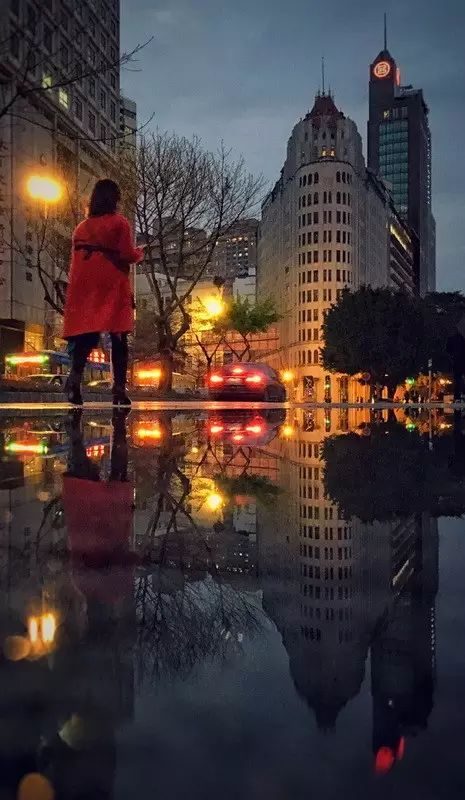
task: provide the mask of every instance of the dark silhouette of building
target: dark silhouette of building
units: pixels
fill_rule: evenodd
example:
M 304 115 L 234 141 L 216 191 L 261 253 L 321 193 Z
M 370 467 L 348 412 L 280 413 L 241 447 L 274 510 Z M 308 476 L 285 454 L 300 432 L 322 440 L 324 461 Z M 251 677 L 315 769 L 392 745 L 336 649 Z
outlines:
M 368 166 L 389 184 L 397 210 L 413 231 L 414 255 L 414 278 L 416 290 L 422 295 L 429 291 L 435 290 L 436 276 L 435 249 L 435 222 L 432 211 L 432 161 L 431 136 L 428 119 L 428 109 L 421 89 L 415 89 L 410 85 L 402 86 L 399 67 L 387 48 L 385 36 L 385 46 L 370 66 L 368 140 Z

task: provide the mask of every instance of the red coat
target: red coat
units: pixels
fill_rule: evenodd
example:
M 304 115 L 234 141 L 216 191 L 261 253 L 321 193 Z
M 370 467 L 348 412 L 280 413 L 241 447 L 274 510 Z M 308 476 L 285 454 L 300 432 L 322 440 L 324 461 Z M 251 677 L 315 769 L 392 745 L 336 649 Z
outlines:
M 143 249 L 134 246 L 130 227 L 126 218 L 117 213 L 87 218 L 76 227 L 73 236 L 73 247 L 69 280 L 64 315 L 64 325 L 63 336 L 68 337 L 91 332 L 107 332 L 118 333 L 133 331 L 132 295 L 129 277 L 129 265 L 141 260 L 143 256 Z M 111 252 L 106 253 L 91 249 L 99 246 Z M 86 250 L 85 245 L 91 246 Z

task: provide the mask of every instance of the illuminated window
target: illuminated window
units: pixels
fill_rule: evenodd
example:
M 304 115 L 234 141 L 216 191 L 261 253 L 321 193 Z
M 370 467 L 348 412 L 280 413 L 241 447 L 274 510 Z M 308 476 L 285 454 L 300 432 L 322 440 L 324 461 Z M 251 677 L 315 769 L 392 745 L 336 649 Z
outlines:
M 59 103 L 64 107 L 67 109 L 69 108 L 69 96 L 68 92 L 64 89 L 63 88 L 59 88 L 58 95 Z
M 52 76 L 44 73 L 42 77 L 42 88 L 46 89 L 51 87 L 52 85 Z

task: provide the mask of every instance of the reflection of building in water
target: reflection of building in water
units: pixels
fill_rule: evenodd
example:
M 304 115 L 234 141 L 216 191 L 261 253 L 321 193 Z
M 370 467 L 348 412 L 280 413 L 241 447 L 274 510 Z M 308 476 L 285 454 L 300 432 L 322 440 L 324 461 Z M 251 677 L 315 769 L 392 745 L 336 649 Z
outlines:
M 324 464 L 320 456 L 325 436 L 358 429 L 363 433 L 369 420 L 368 412 L 358 410 L 342 411 L 297 411 L 294 439 L 278 445 L 282 450 L 280 484 L 284 490 L 276 513 L 259 512 L 259 565 L 264 593 L 264 607 L 280 629 L 290 660 L 290 669 L 298 691 L 314 709 L 319 727 L 330 728 L 335 724 L 339 711 L 360 689 L 371 639 L 386 615 L 397 615 L 404 622 L 405 588 L 416 582 L 421 587 L 424 574 L 421 558 L 427 561 L 429 574 L 437 576 L 437 543 L 428 529 L 413 517 L 399 522 L 365 524 L 356 518 L 346 520 L 336 504 L 325 497 Z M 416 616 L 415 639 L 408 645 L 422 662 L 431 650 L 431 631 Z M 429 617 L 435 590 L 429 589 Z

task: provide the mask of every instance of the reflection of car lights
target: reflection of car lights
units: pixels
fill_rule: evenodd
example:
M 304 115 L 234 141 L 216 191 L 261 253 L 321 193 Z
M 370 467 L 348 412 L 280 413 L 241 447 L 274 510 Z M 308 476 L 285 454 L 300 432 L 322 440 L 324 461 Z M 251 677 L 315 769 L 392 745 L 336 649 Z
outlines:
M 145 369 L 147 370 L 142 369 L 137 372 L 137 377 L 140 379 L 160 379 L 162 374 L 161 369 L 157 368 L 153 369 Z
M 234 441 L 238 442 L 243 440 L 244 439 L 244 435 L 242 434 L 236 434 L 232 437 L 233 441 Z
M 257 434 L 258 434 L 262 433 L 262 429 L 263 430 L 261 425 L 248 425 L 250 426 L 246 426 L 246 431 L 250 433 Z
M 234 374 L 237 375 L 242 374 L 244 373 L 244 369 L 241 367 L 237 367 L 232 370 L 233 375 Z
M 210 433 L 213 434 L 221 433 L 224 429 L 225 428 L 221 425 L 217 424 L 212 424 L 210 427 Z
M 212 374 L 209 379 L 211 384 L 218 384 L 223 382 L 224 380 L 222 376 L 216 374 Z
M 263 377 L 260 375 L 256 374 L 254 375 L 248 376 L 244 379 L 246 383 L 251 383 L 256 384 L 260 383 L 263 381 Z
M 158 440 L 162 438 L 162 431 L 158 428 L 142 428 L 144 427 L 136 429 L 136 437 L 143 439 L 145 438 Z

